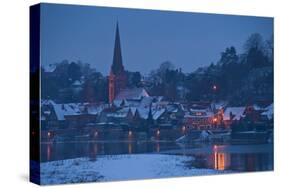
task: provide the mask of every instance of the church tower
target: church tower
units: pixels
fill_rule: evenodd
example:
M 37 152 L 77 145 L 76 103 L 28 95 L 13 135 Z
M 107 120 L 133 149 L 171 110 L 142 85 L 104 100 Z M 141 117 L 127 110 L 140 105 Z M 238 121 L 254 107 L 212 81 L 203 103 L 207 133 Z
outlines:
M 112 103 L 115 97 L 121 90 L 126 88 L 127 80 L 126 75 L 122 61 L 121 47 L 120 40 L 119 29 L 118 24 L 117 22 L 115 37 L 115 41 L 113 59 L 113 64 L 112 62 L 109 78 L 109 99 L 109 103 Z

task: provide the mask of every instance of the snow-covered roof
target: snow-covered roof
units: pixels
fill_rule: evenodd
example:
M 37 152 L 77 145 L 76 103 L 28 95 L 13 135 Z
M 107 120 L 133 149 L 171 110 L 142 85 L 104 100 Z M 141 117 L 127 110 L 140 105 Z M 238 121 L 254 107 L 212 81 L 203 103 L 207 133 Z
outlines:
M 124 100 L 114 100 L 113 103 L 115 106 L 119 107 Z
M 78 80 L 77 80 L 71 85 L 76 86 L 81 86 L 82 84 L 82 82 Z
M 213 106 L 214 110 L 219 110 L 224 108 L 227 104 L 227 102 L 225 101 L 221 101 L 213 103 L 212 104 L 212 108 Z
M 140 106 L 145 107 L 149 107 L 151 104 L 153 100 L 153 97 L 143 97 L 141 101 Z
M 107 117 L 111 117 L 120 118 L 125 118 L 127 115 L 127 113 L 123 113 L 115 112 L 116 113 L 111 113 L 107 114 Z
M 134 88 L 132 89 L 127 89 L 121 90 L 118 94 L 115 99 L 118 100 L 128 99 L 132 99 L 139 100 L 143 98 L 141 97 L 149 97 L 149 96 L 145 89 L 143 88 Z
M 71 116 L 80 115 L 84 113 L 89 113 L 87 114 L 95 115 L 101 112 L 106 106 L 104 105 L 100 105 L 85 103 L 74 103 L 58 104 L 56 103 L 52 100 L 42 100 L 41 103 L 41 105 L 51 105 L 53 108 L 56 116 L 58 120 L 65 120 L 65 116 Z
M 190 108 L 190 111 L 193 112 L 198 112 L 207 113 L 208 109 L 198 109 Z
M 57 64 L 51 64 L 43 66 L 44 71 L 47 72 L 54 72 L 56 68 Z
M 96 115 L 102 112 L 103 109 L 107 107 L 104 105 L 87 105 L 87 110 L 88 114 L 95 115 Z
M 140 101 L 130 100 L 124 100 L 125 104 L 125 106 L 134 107 L 136 107 L 140 105 Z
M 274 109 L 273 104 L 272 102 L 272 104 L 266 107 L 265 109 L 266 111 L 261 114 L 267 116 L 268 119 L 273 119 L 273 113 L 274 115 L 273 107 Z
M 112 117 L 121 118 L 125 118 L 129 112 L 130 110 L 133 116 L 134 114 L 135 116 L 135 113 L 137 109 L 136 107 L 125 107 L 121 109 L 115 112 L 114 112 L 107 114 L 107 117 Z
M 166 107 L 167 111 L 169 112 L 173 112 L 174 113 L 178 112 L 179 108 L 180 108 L 182 107 L 178 104 L 168 104 Z
M 123 108 L 117 111 L 117 113 L 126 113 L 127 114 L 131 109 L 132 114 L 134 115 L 135 112 L 137 108 L 135 107 L 127 107 Z
M 124 103 L 124 106 L 129 107 L 136 107 L 140 105 L 140 101 L 132 100 L 127 99 L 129 100 L 122 99 L 124 100 L 114 100 L 113 102 L 116 107 L 120 107 L 122 103 L 122 106 Z
M 162 109 L 156 109 L 152 111 L 152 115 L 154 120 L 156 120 L 166 111 L 163 107 Z
M 223 120 L 240 120 L 241 117 L 244 117 L 244 114 L 246 107 L 227 107 L 225 111 L 224 110 Z M 231 112 L 233 116 L 233 119 L 231 119 L 230 114 Z
M 253 106 L 254 110 L 259 111 L 263 111 L 267 109 L 263 106 L 257 105 L 259 104 L 254 104 Z
M 141 108 L 137 108 L 137 111 L 142 119 L 147 119 L 149 114 L 149 108 L 143 108 L 139 107 Z
M 54 104 L 53 106 L 57 116 L 59 120 L 64 120 L 65 116 L 81 115 L 81 110 L 78 104 L 73 103 L 69 103 L 67 104 Z
M 64 111 L 62 110 L 60 105 L 56 103 L 52 100 L 41 100 L 41 106 L 49 105 L 53 107 L 55 113 L 58 120 L 65 120 L 64 115 Z M 41 118 L 42 120 L 42 117 Z

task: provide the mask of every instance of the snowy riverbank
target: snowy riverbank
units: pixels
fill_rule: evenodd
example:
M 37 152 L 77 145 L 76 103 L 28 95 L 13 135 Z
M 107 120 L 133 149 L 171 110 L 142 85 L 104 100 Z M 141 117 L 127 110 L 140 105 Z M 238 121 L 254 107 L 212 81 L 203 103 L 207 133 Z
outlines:
M 210 169 L 199 169 L 191 168 L 189 164 L 194 158 L 192 157 L 177 155 L 149 154 L 132 154 L 130 155 L 109 155 L 97 157 L 95 160 L 88 158 L 80 158 L 65 160 L 41 163 L 41 184 L 48 184 L 75 183 L 83 182 L 102 181 L 109 181 L 128 180 L 139 179 L 162 178 L 169 177 L 190 176 L 222 173 L 224 172 Z

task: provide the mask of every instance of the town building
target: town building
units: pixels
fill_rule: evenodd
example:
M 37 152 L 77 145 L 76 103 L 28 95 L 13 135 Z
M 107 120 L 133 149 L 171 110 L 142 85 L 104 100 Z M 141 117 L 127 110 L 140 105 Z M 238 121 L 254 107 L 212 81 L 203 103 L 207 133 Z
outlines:
M 197 103 L 192 103 L 189 108 L 185 115 L 185 125 L 186 125 L 188 129 L 200 129 L 198 130 L 211 129 L 215 127 L 213 127 L 214 113 L 211 108 L 209 103 L 199 102 Z
M 228 107 L 224 110 L 223 117 L 223 122 L 225 126 L 225 127 L 230 128 L 230 126 L 234 123 L 239 122 L 243 117 L 244 119 L 245 115 L 246 107 Z
M 117 95 L 121 90 L 126 88 L 127 83 L 127 79 L 123 64 L 122 59 L 121 47 L 119 31 L 118 23 L 117 22 L 116 30 L 115 41 L 113 58 L 113 62 L 111 66 L 110 73 L 108 77 L 109 83 L 108 87 L 109 93 L 109 102 L 111 105 L 113 101 Z

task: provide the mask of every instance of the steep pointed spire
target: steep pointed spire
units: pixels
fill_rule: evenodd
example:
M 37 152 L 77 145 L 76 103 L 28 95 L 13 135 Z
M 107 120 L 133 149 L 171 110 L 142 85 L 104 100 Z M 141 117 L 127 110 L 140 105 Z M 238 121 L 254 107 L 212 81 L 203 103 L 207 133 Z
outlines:
M 119 31 L 118 23 L 117 21 L 116 29 L 115 40 L 114 53 L 113 58 L 113 62 L 111 66 L 111 70 L 113 74 L 118 74 L 123 72 L 124 70 L 123 64 L 122 61 L 121 46 L 120 42 L 120 38 Z

